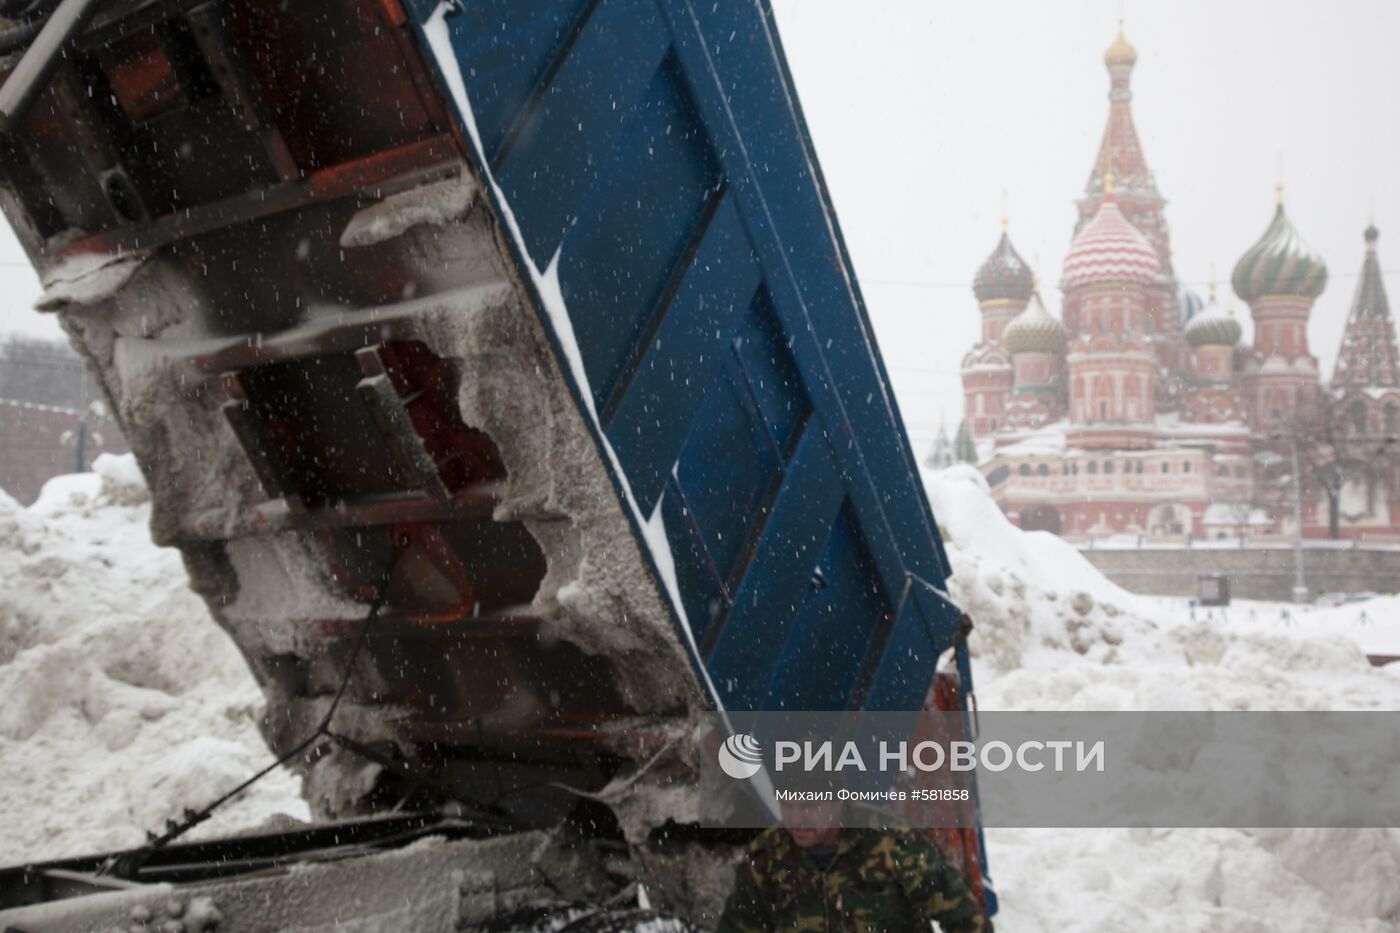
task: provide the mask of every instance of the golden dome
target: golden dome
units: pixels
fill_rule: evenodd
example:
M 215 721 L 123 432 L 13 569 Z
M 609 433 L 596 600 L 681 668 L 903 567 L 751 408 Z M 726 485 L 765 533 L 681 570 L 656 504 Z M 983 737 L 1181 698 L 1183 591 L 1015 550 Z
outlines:
M 1111 66 L 1120 64 L 1133 65 L 1137 59 L 1137 53 L 1134 47 L 1126 40 L 1123 30 L 1123 26 L 1120 19 L 1118 34 L 1114 41 L 1105 52 L 1104 59 L 1106 65 Z

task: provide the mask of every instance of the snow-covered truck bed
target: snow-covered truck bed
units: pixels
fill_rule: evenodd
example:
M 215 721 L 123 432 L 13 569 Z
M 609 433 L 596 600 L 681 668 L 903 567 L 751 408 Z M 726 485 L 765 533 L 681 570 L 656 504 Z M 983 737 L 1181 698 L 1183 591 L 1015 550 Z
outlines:
M 11 52 L 0 118 L 8 128 L 0 200 L 47 288 L 42 300 L 91 363 L 153 490 L 155 539 L 181 549 L 193 583 L 242 650 L 267 696 L 266 738 L 283 753 L 317 728 L 351 670 L 332 742 L 297 760 L 314 810 L 327 818 L 449 797 L 542 823 L 573 801 L 558 785 L 593 791 L 633 769 L 655 747 L 645 740 L 707 709 L 919 709 L 943 656 L 958 664 L 963 704 L 971 687 L 956 609 L 941 594 L 949 570 L 766 4 L 677 0 L 321 0 L 313 4 L 228 0 L 64 0 L 47 25 L 72 34 L 48 70 L 16 65 L 41 22 L 15 25 L 0 41 Z

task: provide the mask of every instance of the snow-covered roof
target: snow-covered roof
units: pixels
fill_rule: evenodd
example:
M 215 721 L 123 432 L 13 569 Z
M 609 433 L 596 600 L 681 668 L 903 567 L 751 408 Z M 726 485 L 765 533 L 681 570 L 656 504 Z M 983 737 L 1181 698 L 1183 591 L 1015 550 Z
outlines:
M 1230 421 L 1209 424 L 1182 421 L 1178 413 L 1164 413 L 1156 416 L 1156 427 L 1159 433 L 1171 439 L 1180 439 L 1184 437 L 1211 437 L 1215 438 L 1248 435 L 1250 429 L 1241 421 Z
M 1003 432 L 997 435 L 995 455 L 1012 457 L 1044 455 L 1053 456 L 1063 455 L 1068 451 L 1067 436 L 1067 423 L 1062 420 L 1037 428 Z

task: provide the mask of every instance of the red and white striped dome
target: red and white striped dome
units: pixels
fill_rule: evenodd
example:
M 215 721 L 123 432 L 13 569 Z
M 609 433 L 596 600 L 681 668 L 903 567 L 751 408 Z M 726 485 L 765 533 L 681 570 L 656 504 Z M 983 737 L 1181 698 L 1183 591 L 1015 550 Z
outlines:
M 1091 284 L 1128 282 L 1154 285 L 1162 280 L 1162 270 L 1156 252 L 1141 232 L 1123 214 L 1109 193 L 1104 198 L 1095 216 L 1085 225 L 1074 239 L 1064 263 L 1062 285 L 1066 290 Z

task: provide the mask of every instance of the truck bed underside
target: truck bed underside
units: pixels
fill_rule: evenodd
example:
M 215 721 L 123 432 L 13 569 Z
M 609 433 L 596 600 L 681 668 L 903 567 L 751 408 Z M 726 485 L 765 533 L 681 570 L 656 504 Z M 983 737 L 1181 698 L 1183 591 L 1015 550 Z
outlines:
M 246 0 L 211 3 L 113 3 L 35 105 L 22 149 L 9 155 L 12 178 L 35 172 L 63 185 L 16 186 L 11 198 L 62 187 L 71 204 L 19 204 L 43 250 L 44 299 L 94 365 L 152 488 L 156 540 L 181 549 L 194 586 L 242 650 L 268 698 L 265 734 L 279 753 L 316 730 L 353 658 L 356 662 L 332 729 L 374 755 L 374 762 L 324 743 L 303 758 L 312 806 L 323 817 L 351 813 L 395 795 L 441 791 L 547 820 L 569 802 L 554 783 L 595 790 L 664 737 L 655 726 L 699 706 L 701 692 L 617 492 L 453 132 L 396 3 L 334 0 L 313 17 Z M 72 179 L 103 180 L 89 192 Z M 367 628 L 368 605 L 383 602 Z

